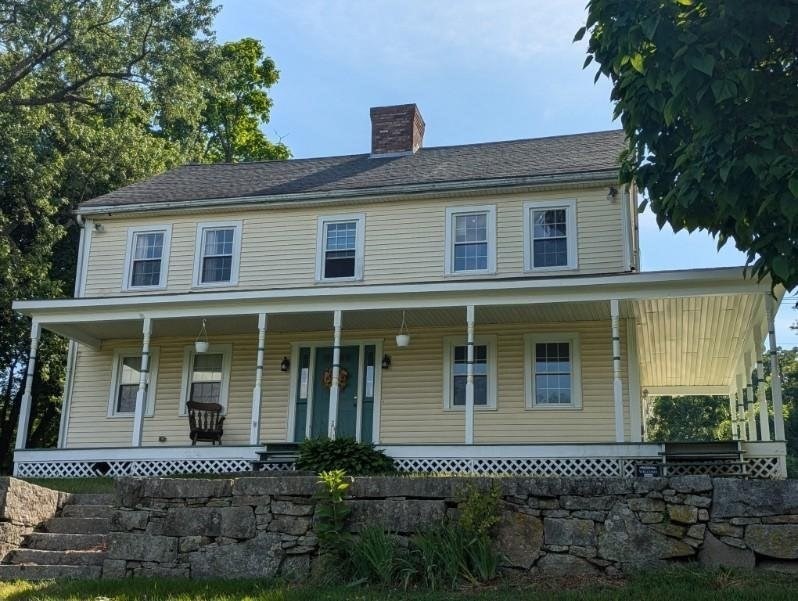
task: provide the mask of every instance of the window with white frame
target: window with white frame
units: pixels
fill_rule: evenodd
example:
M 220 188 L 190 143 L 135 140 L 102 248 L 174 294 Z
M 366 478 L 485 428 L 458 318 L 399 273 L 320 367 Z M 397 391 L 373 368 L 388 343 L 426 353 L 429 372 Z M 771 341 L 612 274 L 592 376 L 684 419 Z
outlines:
M 365 218 L 363 214 L 319 218 L 317 238 L 317 258 L 316 277 L 317 281 L 332 280 L 359 280 L 363 278 L 364 234 Z
M 444 384 L 445 406 L 450 409 L 461 409 L 465 407 L 468 364 L 468 345 L 463 337 L 446 337 L 444 345 Z M 496 408 L 496 360 L 495 337 L 479 337 L 475 340 L 473 369 L 474 377 L 474 404 L 476 408 Z
M 457 274 L 494 273 L 496 268 L 495 227 L 495 206 L 480 206 L 478 207 L 464 207 L 446 208 L 446 226 L 445 273 L 449 275 Z
M 205 403 L 217 403 L 226 408 L 228 400 L 228 396 L 232 354 L 232 345 L 226 344 L 211 345 L 206 353 L 197 353 L 194 347 L 186 347 L 184 357 L 183 379 L 180 409 L 181 414 L 186 414 L 186 403 L 190 401 Z
M 147 228 L 132 228 L 128 230 L 128 241 L 123 286 L 123 290 L 150 289 L 165 288 L 167 279 L 167 270 L 171 230 L 171 226 L 159 226 Z
M 142 356 L 140 349 L 117 349 L 114 353 L 109 398 L 108 415 L 114 417 L 126 417 L 133 416 L 135 412 L 136 400 L 140 380 Z M 154 411 L 158 364 L 158 349 L 150 347 L 150 358 L 146 377 L 145 416 L 152 416 Z
M 526 373 L 527 407 L 534 408 L 581 408 L 581 370 L 579 348 L 579 338 L 577 334 L 553 334 L 551 335 L 530 335 L 526 337 Z
M 194 280 L 194 286 L 213 286 L 234 285 L 238 283 L 241 236 L 241 222 L 227 222 L 223 223 L 199 224 L 197 230 L 197 241 L 195 253 Z
M 524 204 L 525 218 L 525 267 L 527 271 L 544 270 L 575 269 L 577 265 L 577 242 L 575 217 L 576 209 L 575 200 L 566 200 L 555 203 L 546 203 L 532 202 Z

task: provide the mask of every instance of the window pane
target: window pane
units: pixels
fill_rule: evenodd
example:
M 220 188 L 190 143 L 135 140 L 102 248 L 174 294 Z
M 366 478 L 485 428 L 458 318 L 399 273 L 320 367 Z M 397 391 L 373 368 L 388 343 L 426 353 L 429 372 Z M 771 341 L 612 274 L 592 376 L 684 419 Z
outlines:
M 533 211 L 533 236 L 535 239 L 542 238 L 563 237 L 567 236 L 566 209 L 551 209 L 553 210 Z
M 568 262 L 567 238 L 546 238 L 538 240 L 534 240 L 533 247 L 534 253 L 534 267 L 566 266 Z
M 131 413 L 135 411 L 135 407 L 136 397 L 140 380 L 141 360 L 140 356 L 122 357 L 121 368 L 119 375 L 119 384 L 117 392 L 116 407 L 116 412 L 121 413 Z
M 136 398 L 138 389 L 138 384 L 134 385 L 128 384 L 119 385 L 116 406 L 116 413 L 135 413 Z
M 471 214 L 455 215 L 455 242 L 459 243 L 464 242 L 483 242 L 487 240 L 487 215 L 484 213 Z
M 220 382 L 196 382 L 191 384 L 190 397 L 191 401 L 206 403 L 220 403 Z
M 354 277 L 355 273 L 355 251 L 329 251 L 325 253 L 324 278 Z
M 133 259 L 159 259 L 162 257 L 164 232 L 151 232 L 149 233 L 139 233 L 135 234 L 135 246 Z
M 540 404 L 571 404 L 572 369 L 570 355 L 570 342 L 557 342 L 555 343 L 535 343 L 535 403 Z
M 488 255 L 488 246 L 486 242 L 484 243 L 471 243 L 455 244 L 454 251 L 454 271 L 459 271 L 482 270 L 487 269 Z
M 223 357 L 222 353 L 208 353 L 194 355 L 194 363 L 189 398 L 193 401 L 199 402 L 216 403 L 220 403 L 220 396 L 222 375 Z
M 325 250 L 331 251 L 340 250 L 350 250 L 354 251 L 356 247 L 356 238 L 357 222 L 353 222 L 328 223 L 326 226 L 326 243 Z
M 223 282 L 228 282 L 231 280 L 232 260 L 232 256 L 218 256 L 214 257 L 207 257 L 203 259 L 202 278 L 202 283 Z
M 215 255 L 232 255 L 233 249 L 233 244 L 235 228 L 227 228 L 223 229 L 211 229 L 205 230 L 205 237 L 204 256 Z
M 135 287 L 140 286 L 158 286 L 160 282 L 161 262 L 159 258 L 158 260 L 135 260 L 132 265 L 131 286 Z
M 453 350 L 453 395 L 452 402 L 454 406 L 464 406 L 466 397 L 467 369 L 467 345 L 456 345 Z M 474 345 L 474 405 L 487 405 L 487 375 L 488 371 L 487 358 L 487 345 Z

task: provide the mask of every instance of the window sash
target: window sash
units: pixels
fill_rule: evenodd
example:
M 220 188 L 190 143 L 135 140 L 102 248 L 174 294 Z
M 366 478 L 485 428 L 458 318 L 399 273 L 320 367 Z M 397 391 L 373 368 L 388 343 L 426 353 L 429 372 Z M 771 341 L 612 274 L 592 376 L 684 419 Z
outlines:
M 451 369 L 452 377 L 452 393 L 451 404 L 455 407 L 464 407 L 466 403 L 466 393 L 468 365 L 467 360 L 467 345 L 455 345 L 452 349 L 452 365 Z M 488 406 L 488 385 L 489 369 L 487 344 L 475 344 L 474 349 L 474 362 L 473 366 L 474 382 L 474 406 Z
M 200 283 L 223 283 L 232 281 L 233 263 L 233 256 L 235 244 L 236 227 L 210 227 L 203 230 Z
M 324 223 L 324 238 L 323 279 L 350 278 L 355 277 L 356 272 L 358 233 L 358 223 L 355 219 L 345 221 L 332 221 Z
M 572 405 L 574 400 L 573 381 L 574 366 L 572 343 L 563 341 L 553 342 L 535 342 L 532 347 L 533 356 L 534 404 L 549 406 Z
M 546 204 L 531 202 L 524 203 L 525 217 L 524 223 L 525 239 L 524 253 L 525 269 L 531 271 L 544 270 L 576 269 L 577 265 L 576 214 L 576 200 L 568 199 L 561 202 Z
M 221 404 L 221 389 L 224 367 L 224 353 L 212 353 L 195 354 L 192 364 L 189 387 L 189 401 Z
M 453 237 L 452 272 L 458 272 L 479 271 L 488 270 L 489 249 L 488 232 L 489 215 L 487 211 L 457 213 L 452 216 Z
M 131 244 L 132 248 L 131 257 L 129 287 L 133 288 L 154 287 L 161 286 L 162 267 L 165 239 L 165 231 L 144 231 L 133 233 Z

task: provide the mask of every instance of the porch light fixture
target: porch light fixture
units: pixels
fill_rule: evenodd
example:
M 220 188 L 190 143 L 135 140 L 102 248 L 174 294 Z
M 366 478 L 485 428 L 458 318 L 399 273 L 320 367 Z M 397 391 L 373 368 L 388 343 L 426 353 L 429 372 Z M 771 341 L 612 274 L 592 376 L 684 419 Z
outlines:
M 403 309 L 402 316 L 402 321 L 399 332 L 396 336 L 396 343 L 397 347 L 407 347 L 410 342 L 410 336 L 409 331 L 406 324 L 406 313 Z
M 392 361 L 390 355 L 386 354 L 385 353 L 382 359 L 381 365 L 383 369 L 390 369 Z
M 209 348 L 209 344 L 207 332 L 206 327 L 206 321 L 207 320 L 203 319 L 201 329 L 195 341 L 195 351 L 198 353 L 203 353 L 207 352 Z
M 283 372 L 288 372 L 290 368 L 290 361 L 288 357 L 284 356 L 280 364 L 280 371 Z
M 615 186 L 610 186 L 608 190 L 607 198 L 608 202 L 612 202 L 613 203 L 617 200 L 618 190 Z

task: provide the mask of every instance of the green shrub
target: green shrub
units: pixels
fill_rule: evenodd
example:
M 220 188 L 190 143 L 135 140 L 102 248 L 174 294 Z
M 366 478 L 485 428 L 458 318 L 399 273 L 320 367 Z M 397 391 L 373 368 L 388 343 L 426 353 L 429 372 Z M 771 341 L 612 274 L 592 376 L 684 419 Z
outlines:
M 798 456 L 792 455 L 787 455 L 786 459 L 787 465 L 787 477 L 793 479 L 798 479 Z
M 338 569 L 345 566 L 347 562 L 351 537 L 345 529 L 345 522 L 352 510 L 344 503 L 344 497 L 351 484 L 351 480 L 343 470 L 334 470 L 319 473 L 319 483 L 320 489 L 315 496 L 317 500 L 315 511 L 315 531 L 319 541 L 320 552 L 324 555 L 326 566 L 332 568 L 323 570 L 328 575 L 333 575 L 337 573 Z
M 366 526 L 353 541 L 350 554 L 350 559 L 353 576 L 358 581 L 387 586 L 393 585 L 396 580 L 402 565 L 401 550 L 397 538 L 379 526 Z
M 460 492 L 458 496 L 459 524 L 468 532 L 476 536 L 488 535 L 499 522 L 501 511 L 501 491 L 496 482 L 492 482 L 488 490 L 482 490 L 474 483 L 467 484 Z
M 395 472 L 393 460 L 382 452 L 376 449 L 373 444 L 359 443 L 351 438 L 338 438 L 333 440 L 324 438 L 314 438 L 303 441 L 300 445 L 297 466 L 300 470 L 307 470 L 317 472 L 323 472 L 335 470 L 342 470 L 351 475 L 374 475 L 391 473 Z

